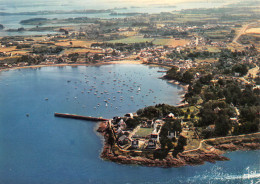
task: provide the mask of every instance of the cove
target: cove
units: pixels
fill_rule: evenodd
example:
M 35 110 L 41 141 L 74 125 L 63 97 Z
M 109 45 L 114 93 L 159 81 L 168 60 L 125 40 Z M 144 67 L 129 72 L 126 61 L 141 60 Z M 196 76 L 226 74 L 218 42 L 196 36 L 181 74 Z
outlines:
M 180 100 L 178 93 L 183 90 L 179 87 L 158 78 L 164 74 L 157 72 L 160 68 L 141 65 L 127 65 L 80 66 L 74 67 L 69 66 L 63 67 L 46 67 L 34 69 L 11 70 L 0 73 L 0 179 L 0 183 L 20 184 L 27 183 L 45 183 L 49 184 L 62 183 L 155 183 L 220 183 L 226 181 L 230 183 L 244 183 L 257 182 L 259 178 L 259 151 L 238 152 L 226 153 L 231 160 L 227 162 L 208 163 L 202 166 L 175 168 L 168 169 L 123 165 L 101 160 L 99 156 L 102 146 L 102 141 L 95 131 L 96 123 L 77 120 L 55 118 L 52 113 L 57 112 L 72 113 L 91 116 L 110 118 L 116 115 L 123 115 L 129 112 L 134 112 L 140 108 L 158 103 L 167 103 L 171 105 L 177 104 Z M 141 88 L 140 94 L 135 94 L 139 87 Z M 107 107 L 104 99 L 109 102 Z

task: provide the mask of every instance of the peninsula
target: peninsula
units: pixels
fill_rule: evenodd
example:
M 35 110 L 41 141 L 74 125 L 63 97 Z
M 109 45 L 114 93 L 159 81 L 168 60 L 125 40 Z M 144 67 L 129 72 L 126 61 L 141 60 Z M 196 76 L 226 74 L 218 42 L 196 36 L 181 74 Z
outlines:
M 0 13 L 4 15 L 42 15 L 49 14 L 53 15 L 66 14 L 93 14 L 106 13 L 111 18 L 88 17 L 54 18 L 31 18 L 20 21 L 21 28 L 9 28 L 5 25 L 0 25 L 1 33 L 26 33 L 34 32 L 36 35 L 23 36 L 5 36 L 0 38 L 0 70 L 6 70 L 14 68 L 50 66 L 79 65 L 98 65 L 103 64 L 133 62 L 166 67 L 168 69 L 163 79 L 175 84 L 184 86 L 185 92 L 180 106 L 174 106 L 159 104 L 140 109 L 135 113 L 129 113 L 122 117 L 115 117 L 109 121 L 101 123 L 98 129 L 105 137 L 104 147 L 101 154 L 102 158 L 124 164 L 135 164 L 148 166 L 173 167 L 202 164 L 206 161 L 212 162 L 229 159 L 221 155 L 226 151 L 260 149 L 259 125 L 260 99 L 260 76 L 259 67 L 260 63 L 259 54 L 260 45 L 259 41 L 260 27 L 258 6 L 251 2 L 244 2 L 244 4 L 237 3 L 219 8 L 200 8 L 150 14 L 148 13 L 123 12 L 116 9 L 60 11 L 48 11 L 13 13 Z M 38 34 L 43 31 L 48 32 L 44 35 Z

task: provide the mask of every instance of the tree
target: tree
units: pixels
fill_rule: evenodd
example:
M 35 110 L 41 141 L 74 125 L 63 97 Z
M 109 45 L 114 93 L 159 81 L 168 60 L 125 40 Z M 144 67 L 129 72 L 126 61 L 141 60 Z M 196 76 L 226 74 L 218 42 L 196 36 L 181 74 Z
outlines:
M 175 146 L 173 153 L 172 151 L 172 156 L 175 157 L 179 154 L 178 153 L 185 151 L 184 150 L 184 146 L 188 145 L 187 144 L 187 138 L 183 137 L 185 136 L 181 136 L 178 138 L 178 142 L 176 148 Z
M 189 71 L 187 71 L 183 74 L 182 81 L 189 84 L 190 82 L 191 84 L 191 82 L 194 78 L 193 74 Z
M 199 80 L 201 84 L 203 84 L 208 85 L 212 79 L 214 77 L 210 74 L 200 77 L 200 79 Z
M 238 65 L 234 65 L 232 68 L 232 71 L 238 73 L 240 73 L 241 76 L 243 76 L 247 74 L 248 70 L 247 66 L 244 64 L 236 64 Z
M 117 54 L 115 50 L 113 50 L 112 55 L 113 56 L 117 56 Z
M 231 123 L 230 119 L 227 115 L 223 114 L 220 113 L 222 112 L 220 112 L 217 117 L 217 120 L 215 122 L 215 135 L 220 136 L 226 136 L 230 130 L 231 128 Z
M 71 61 L 76 62 L 79 56 L 79 54 L 77 53 L 71 53 L 73 54 L 69 54 L 68 57 L 69 57 Z
M 136 127 L 141 123 L 141 119 L 139 117 L 136 117 L 132 118 L 128 118 L 125 123 L 126 123 L 127 127 L 132 129 Z

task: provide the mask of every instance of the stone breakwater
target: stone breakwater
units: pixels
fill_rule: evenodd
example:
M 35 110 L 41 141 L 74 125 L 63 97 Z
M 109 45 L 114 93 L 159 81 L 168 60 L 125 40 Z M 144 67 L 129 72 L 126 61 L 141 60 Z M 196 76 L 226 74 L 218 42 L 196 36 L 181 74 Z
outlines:
M 104 137 L 104 145 L 103 150 L 101 154 L 101 158 L 122 164 L 129 164 L 145 166 L 152 167 L 162 167 L 166 168 L 173 167 L 178 167 L 190 165 L 201 165 L 207 162 L 215 163 L 217 161 L 226 161 L 230 159 L 221 155 L 226 151 L 245 150 L 253 150 L 260 149 L 260 133 L 252 134 L 241 136 L 228 137 L 211 139 L 203 141 L 201 148 L 195 150 L 187 151 L 180 153 L 175 157 L 172 156 L 172 154 L 168 154 L 166 158 L 162 160 L 157 159 L 153 159 L 152 152 L 144 154 L 139 151 L 139 152 L 124 150 L 120 150 L 117 146 L 109 144 L 109 135 L 106 133 L 107 129 L 106 123 L 102 122 L 97 131 L 101 133 Z

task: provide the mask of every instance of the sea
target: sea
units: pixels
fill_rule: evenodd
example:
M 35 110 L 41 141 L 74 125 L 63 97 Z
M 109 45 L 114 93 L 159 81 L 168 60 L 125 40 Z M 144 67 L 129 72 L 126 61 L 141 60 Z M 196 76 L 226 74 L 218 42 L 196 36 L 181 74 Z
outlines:
M 40 32 L 33 31 L 11 32 L 5 31 L 9 29 L 27 28 L 31 28 L 36 27 L 31 25 L 21 25 L 19 21 L 35 18 L 61 19 L 81 17 L 98 18 L 108 19 L 115 18 L 123 18 L 126 16 L 110 15 L 107 13 L 83 14 L 82 13 L 68 14 L 55 14 L 33 15 L 24 15 L 18 14 L 23 12 L 54 11 L 60 10 L 59 11 L 92 10 L 103 10 L 112 9 L 116 12 L 121 13 L 152 13 L 171 12 L 180 10 L 184 9 L 199 8 L 208 8 L 221 7 L 228 3 L 222 0 L 218 1 L 202 2 L 181 2 L 177 4 L 173 3 L 175 1 L 167 1 L 168 3 L 159 2 L 155 3 L 154 1 L 144 0 L 139 1 L 135 0 L 132 1 L 122 0 L 67 0 L 0 0 L 0 23 L 6 28 L 0 32 L 0 36 L 16 36 L 39 35 L 54 34 L 57 32 L 45 31 L 38 31 Z M 1 13 L 19 13 L 15 14 L 5 15 Z M 42 26 L 52 26 L 47 24 Z
M 0 72 L 0 184 L 135 184 L 220 184 L 224 183 L 231 184 L 253 184 L 260 183 L 260 151 L 243 151 L 229 152 L 225 154 L 231 161 L 220 161 L 197 166 L 188 166 L 176 168 L 156 168 L 131 165 L 123 165 L 101 159 L 100 154 L 102 150 L 103 140 L 96 130 L 98 124 L 95 122 L 54 117 L 54 112 L 76 114 L 89 116 L 109 118 L 116 116 L 122 116 L 126 113 L 133 112 L 144 107 L 160 103 L 175 105 L 181 101 L 180 95 L 182 88 L 161 79 L 163 73 L 158 72 L 161 68 L 138 64 L 112 64 L 97 66 L 71 66 L 18 69 Z

